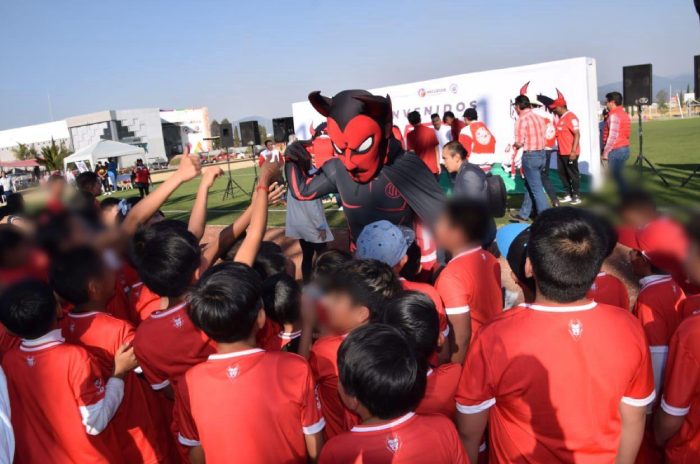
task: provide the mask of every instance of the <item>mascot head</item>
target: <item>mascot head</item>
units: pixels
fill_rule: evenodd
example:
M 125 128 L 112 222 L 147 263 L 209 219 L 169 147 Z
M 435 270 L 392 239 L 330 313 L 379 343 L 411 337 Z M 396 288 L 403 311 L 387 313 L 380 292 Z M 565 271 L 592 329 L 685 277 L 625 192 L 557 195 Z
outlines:
M 327 118 L 327 132 L 332 142 L 335 153 L 341 160 L 350 176 L 358 183 L 366 183 L 372 180 L 383 167 L 387 155 L 389 139 L 391 135 L 393 118 L 390 98 L 377 96 L 363 90 L 344 90 L 331 98 L 323 96 L 318 90 L 309 94 L 309 101 L 318 112 Z

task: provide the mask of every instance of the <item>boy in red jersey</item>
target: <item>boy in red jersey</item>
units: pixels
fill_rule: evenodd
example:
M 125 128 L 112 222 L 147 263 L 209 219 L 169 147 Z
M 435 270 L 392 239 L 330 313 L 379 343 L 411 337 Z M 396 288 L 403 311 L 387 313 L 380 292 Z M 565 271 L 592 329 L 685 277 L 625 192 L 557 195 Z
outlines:
M 686 298 L 683 303 L 684 317 L 671 339 L 668 359 L 665 372 L 663 397 L 655 418 L 656 443 L 665 448 L 666 460 L 670 463 L 683 463 L 700 462 L 700 315 L 700 299 L 695 295 Z M 692 220 L 687 229 L 690 241 L 689 251 L 686 263 L 686 271 L 692 284 L 700 284 L 700 216 Z
M 600 268 L 605 252 L 595 218 L 584 210 L 563 206 L 548 210 L 540 214 L 531 227 L 527 249 L 526 274 L 535 279 L 536 293 L 534 302 L 507 311 L 483 327 L 470 349 L 457 392 L 458 427 L 471 462 L 476 462 L 482 435 L 489 422 L 490 458 L 494 462 L 512 462 L 526 460 L 534 462 L 634 463 L 644 431 L 646 407 L 655 397 L 649 350 L 641 327 L 629 312 L 587 300 L 585 296 Z
M 262 348 L 268 351 L 286 351 L 298 354 L 302 333 L 302 322 L 300 314 L 301 300 L 301 290 L 298 283 L 292 277 L 285 273 L 279 273 L 266 279 L 263 283 L 262 297 L 266 318 L 274 322 L 280 329 L 276 334 L 263 340 Z
M 461 372 L 461 366 L 456 363 L 449 363 L 438 366 L 430 361 L 445 342 L 445 337 L 439 332 L 439 320 L 432 301 L 423 293 L 411 291 L 404 291 L 392 299 L 387 306 L 382 322 L 388 325 L 399 329 L 415 346 L 417 356 L 428 365 L 426 390 L 423 398 L 415 411 L 420 414 L 439 413 L 451 418 L 455 415 L 455 403 L 454 398 Z
M 494 256 L 482 249 L 481 245 L 490 228 L 489 216 L 482 203 L 466 199 L 453 199 L 448 201 L 443 212 L 437 221 L 435 234 L 438 245 L 452 254 L 452 258 L 437 278 L 435 286 L 445 306 L 445 311 L 451 324 L 452 362 L 463 363 L 471 338 L 481 326 L 503 311 L 503 298 L 500 265 Z
M 366 225 L 358 237 L 356 244 L 356 257 L 360 259 L 375 259 L 391 266 L 397 276 L 408 274 L 417 275 L 420 271 L 420 252 L 418 248 L 413 246 L 415 242 L 415 232 L 409 228 L 397 226 L 385 220 L 380 220 Z M 403 277 L 399 277 L 403 289 L 421 292 L 428 296 L 433 302 L 439 318 L 440 330 L 444 337 L 449 337 L 449 326 L 443 302 L 435 288 L 427 283 L 413 281 Z M 444 361 L 449 360 L 449 345 L 445 343 L 440 354 L 440 359 Z M 409 251 L 414 252 L 413 261 L 409 256 Z
M 322 446 L 322 430 L 324 426 L 309 366 L 301 356 L 279 351 L 268 352 L 256 347 L 256 332 L 264 325 L 265 313 L 261 305 L 262 285 L 260 277 L 249 266 L 239 263 L 224 263 L 207 270 L 190 293 L 190 315 L 195 325 L 217 343 L 217 353 L 188 371 L 177 384 L 176 413 L 180 443 L 190 448 L 190 462 L 197 463 L 213 464 L 230 462 L 261 463 L 306 463 L 308 458 L 315 460 Z
M 370 324 L 354 330 L 343 342 L 338 353 L 340 376 L 339 394 L 347 408 L 356 412 L 361 419 L 361 423 L 350 430 L 331 439 L 321 453 L 320 463 L 349 463 L 362 462 L 376 464 L 429 462 L 437 464 L 448 463 L 466 463 L 464 451 L 453 423 L 441 414 L 420 415 L 413 412 L 420 403 L 426 388 L 426 364 L 416 353 L 414 347 L 398 329 L 384 324 Z
M 133 342 L 135 330 L 129 322 L 112 316 L 105 309 L 108 301 L 113 298 L 115 277 L 96 250 L 88 247 L 79 247 L 55 257 L 52 262 L 50 283 L 55 292 L 62 298 L 73 305 L 73 309 L 61 320 L 60 325 L 67 342 L 84 347 L 96 360 L 103 376 L 107 377 L 114 370 L 114 357 L 120 346 Z M 161 410 L 156 393 L 132 371 L 124 377 L 124 396 L 122 404 L 111 422 L 111 426 L 119 442 L 123 454 L 127 462 L 155 463 L 166 462 L 174 448 L 169 435 L 165 412 Z
M 591 288 L 587 294 L 587 298 L 597 302 L 623 308 L 629 310 L 630 306 L 629 295 L 627 288 L 623 282 L 615 276 L 601 270 L 596 277 Z M 617 231 L 610 222 L 604 217 L 598 216 L 601 236 L 604 237 L 607 245 L 606 250 L 606 259 L 610 257 L 615 250 L 618 243 L 618 235 Z
M 376 260 L 353 260 L 340 267 L 328 281 L 321 301 L 329 334 L 321 337 L 312 345 L 309 361 L 317 385 L 319 396 L 327 426 L 324 435 L 329 438 L 349 429 L 359 421 L 353 413 L 345 408 L 338 395 L 338 377 L 337 358 L 339 346 L 349 333 L 356 328 L 369 322 L 379 320 L 386 303 L 401 290 L 400 283 L 389 266 Z
M 7 376 L 9 395 L 12 408 L 12 423 L 16 440 L 16 463 L 80 462 L 107 463 L 123 462 L 121 449 L 108 425 L 120 406 L 124 392 L 123 377 L 137 365 L 132 348 L 122 344 L 115 352 L 113 368 L 107 381 L 85 348 L 65 343 L 57 326 L 57 304 L 51 289 L 40 281 L 28 280 L 16 284 L 3 293 L 0 299 L 0 321 L 9 331 L 22 338 L 21 345 L 7 353 L 3 360 L 3 367 Z

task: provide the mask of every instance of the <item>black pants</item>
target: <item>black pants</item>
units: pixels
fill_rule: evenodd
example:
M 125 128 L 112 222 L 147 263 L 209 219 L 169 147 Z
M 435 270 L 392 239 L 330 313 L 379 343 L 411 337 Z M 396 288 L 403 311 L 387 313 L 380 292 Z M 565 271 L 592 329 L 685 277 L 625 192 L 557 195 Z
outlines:
M 324 252 L 327 248 L 327 243 L 316 243 L 310 242 L 300 239 L 299 241 L 302 251 L 302 262 L 301 266 L 303 281 L 304 283 L 308 283 L 311 275 L 313 262 L 314 254 L 318 255 Z
M 565 193 L 574 197 L 578 197 L 580 192 L 580 174 L 578 164 L 578 157 L 572 159 L 568 156 L 557 155 L 558 173 L 564 188 Z
M 140 197 L 142 198 L 145 196 L 149 194 L 149 184 L 147 183 L 136 183 L 137 189 L 138 187 Z
M 549 176 L 551 157 L 554 150 L 545 150 L 546 156 L 546 162 L 544 167 L 542 171 L 542 183 L 544 188 L 551 202 L 554 206 L 558 201 L 556 189 L 554 187 Z

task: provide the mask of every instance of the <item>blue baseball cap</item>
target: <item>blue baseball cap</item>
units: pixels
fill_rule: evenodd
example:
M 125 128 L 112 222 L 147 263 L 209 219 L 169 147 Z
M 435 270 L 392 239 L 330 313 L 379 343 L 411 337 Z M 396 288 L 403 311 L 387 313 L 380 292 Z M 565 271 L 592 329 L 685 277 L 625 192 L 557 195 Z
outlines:
M 360 259 L 374 259 L 383 262 L 392 267 L 398 264 L 406 254 L 409 246 L 415 241 L 415 234 L 412 229 L 405 227 L 397 226 L 386 220 L 381 220 L 369 224 L 364 227 L 356 242 L 356 257 Z

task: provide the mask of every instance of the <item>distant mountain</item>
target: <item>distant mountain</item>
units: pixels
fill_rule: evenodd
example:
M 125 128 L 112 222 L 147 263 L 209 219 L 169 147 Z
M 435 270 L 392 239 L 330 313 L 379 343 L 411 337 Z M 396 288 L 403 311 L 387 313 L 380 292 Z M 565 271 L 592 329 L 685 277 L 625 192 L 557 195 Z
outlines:
M 689 73 L 690 74 L 681 74 L 676 76 L 668 77 L 653 75 L 652 78 L 652 97 L 655 98 L 656 93 L 662 89 L 668 92 L 670 86 L 671 86 L 673 93 L 685 93 L 689 84 L 690 84 L 692 92 L 693 88 L 693 75 Z M 598 87 L 598 98 L 600 101 L 604 101 L 606 93 L 613 91 L 618 91 L 622 92 L 622 81 L 613 83 L 605 84 Z

